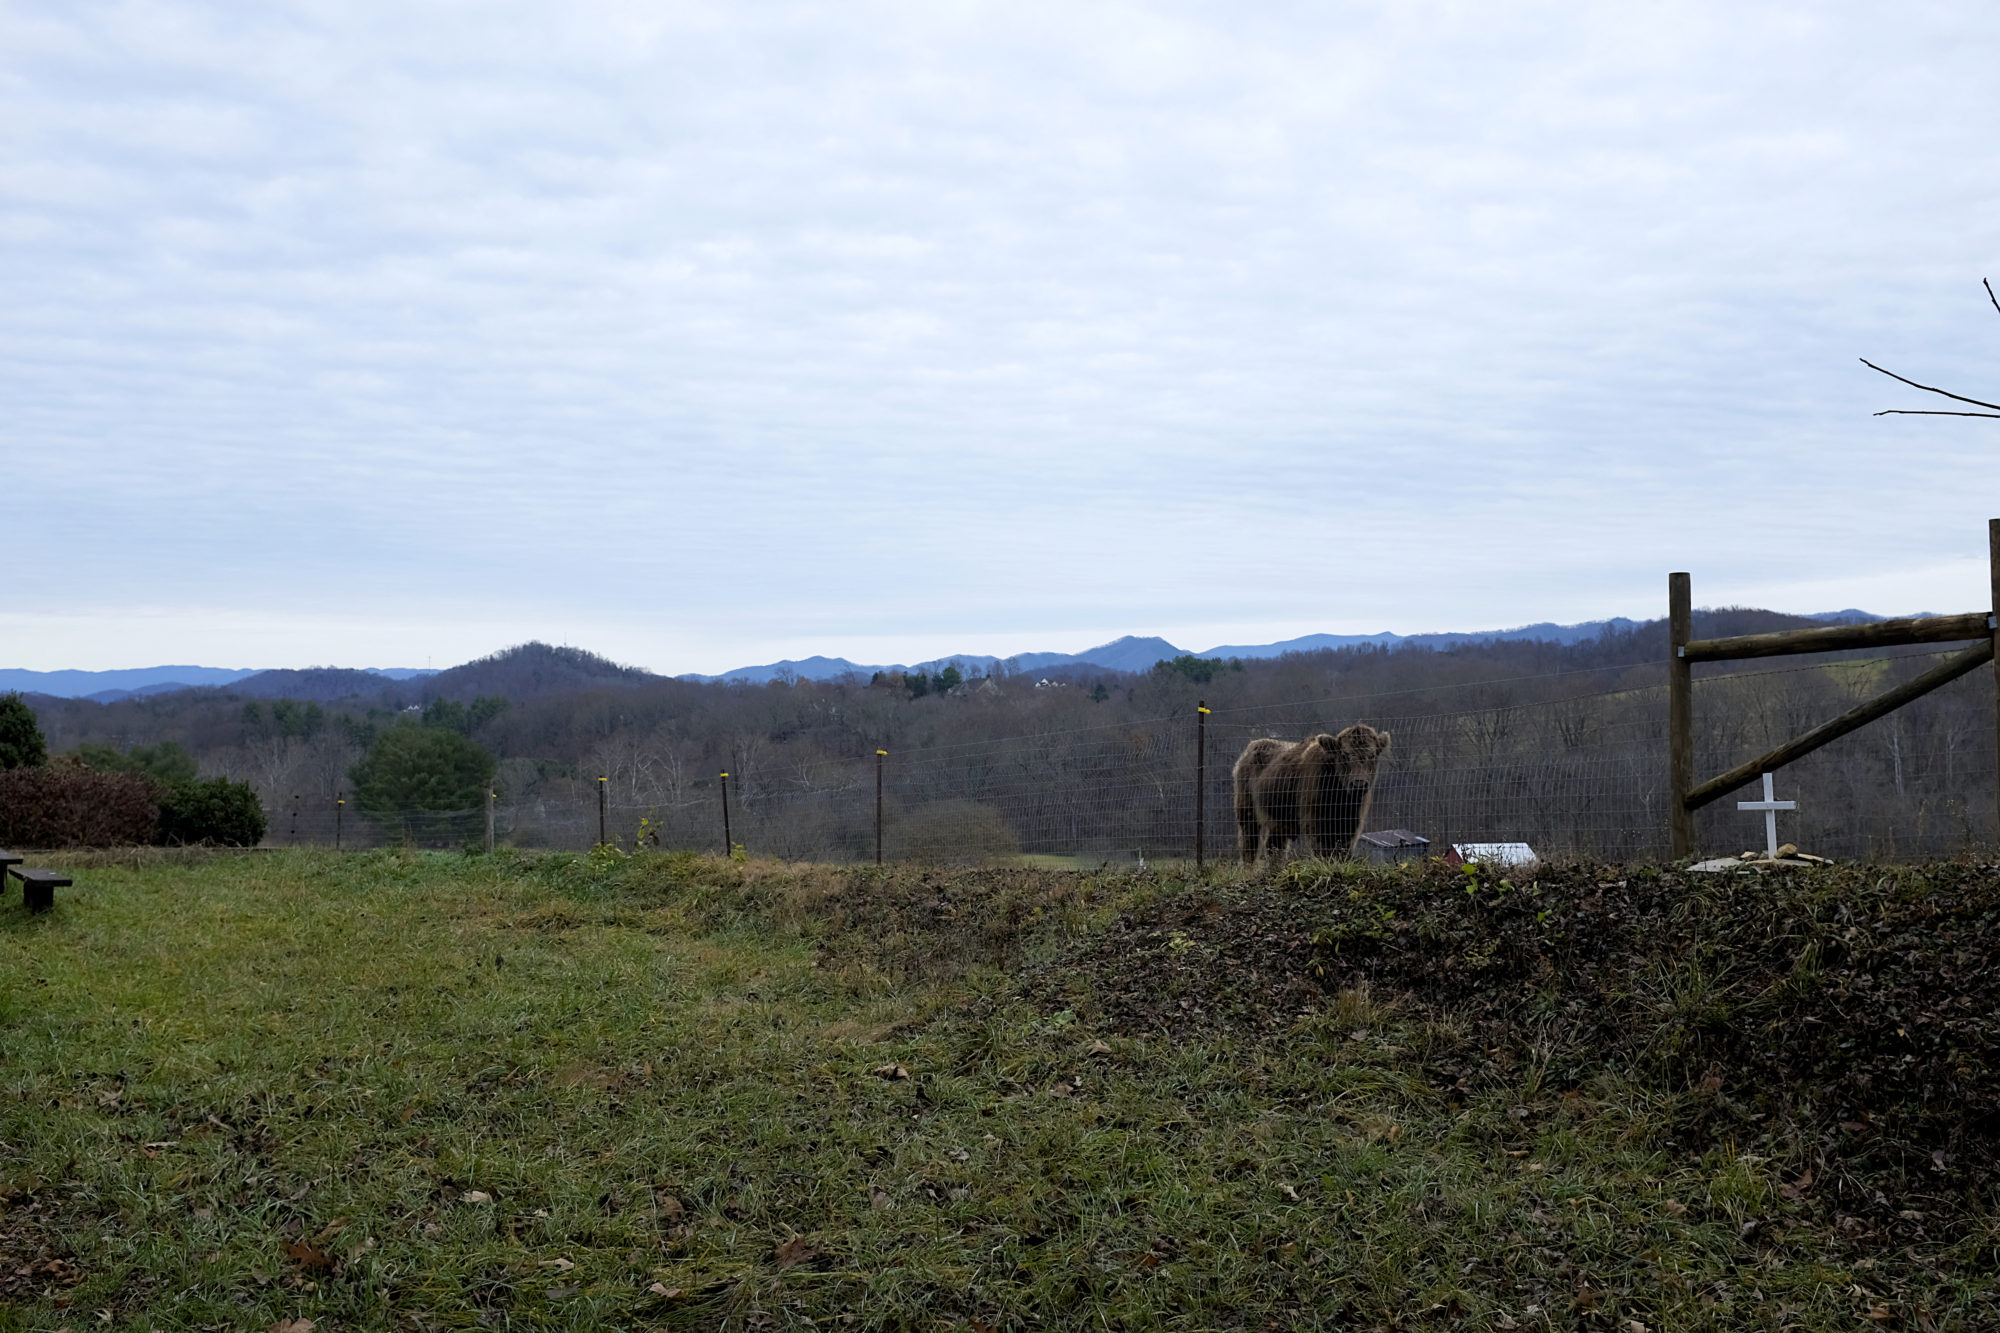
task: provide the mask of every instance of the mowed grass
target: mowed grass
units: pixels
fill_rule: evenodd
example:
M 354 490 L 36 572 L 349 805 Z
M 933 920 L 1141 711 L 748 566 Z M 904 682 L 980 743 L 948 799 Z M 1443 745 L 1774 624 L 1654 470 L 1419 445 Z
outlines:
M 303 853 L 89 861 L 46 917 L 0 908 L 0 1302 L 0 1328 L 260 1329 L 310 1319 L 318 1331 L 381 1328 L 1182 1328 L 1975 1329 L 1996 1327 L 1991 1237 L 1942 1239 L 1933 1252 L 1864 1256 L 1821 1222 L 1795 1165 L 1725 1145 L 1667 1147 L 1675 1094 L 1616 1079 L 1555 1089 L 1534 1061 L 1472 1095 L 1429 1087 L 1410 1057 L 1449 1019 L 1349 993 L 1305 1014 L 1280 1038 L 1123 1039 L 1013 999 L 1010 975 L 981 962 L 893 967 L 836 940 L 825 905 L 881 882 L 877 875 L 668 856 L 635 859 Z M 1060 915 L 1033 909 L 1008 965 L 1060 966 L 1067 941 L 1170 886 L 1152 878 L 1075 875 Z M 911 920 L 902 955 L 921 959 L 923 921 Z

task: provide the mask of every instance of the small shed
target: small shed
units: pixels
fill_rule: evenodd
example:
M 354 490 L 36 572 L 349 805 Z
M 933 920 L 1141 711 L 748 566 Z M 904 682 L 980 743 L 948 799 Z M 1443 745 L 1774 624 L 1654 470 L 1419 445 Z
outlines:
M 1453 843 L 1444 860 L 1453 865 L 1476 864 L 1500 867 L 1532 868 L 1540 862 L 1528 843 L 1522 842 L 1490 842 L 1486 843 Z
M 1379 863 L 1421 859 L 1429 852 L 1430 840 L 1407 829 L 1388 829 L 1363 832 L 1357 839 L 1356 851 L 1370 862 Z

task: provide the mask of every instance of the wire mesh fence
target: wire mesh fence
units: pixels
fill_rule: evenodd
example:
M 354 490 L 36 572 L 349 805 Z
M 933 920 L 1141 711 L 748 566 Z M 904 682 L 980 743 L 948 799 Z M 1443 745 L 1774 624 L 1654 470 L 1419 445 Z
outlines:
M 722 850 L 729 845 L 789 860 L 974 862 L 1056 857 L 1074 863 L 1239 855 L 1230 768 L 1247 743 L 1265 736 L 1291 741 L 1364 722 L 1391 735 L 1365 828 L 1408 835 L 1358 849 L 1374 856 L 1441 854 L 1452 843 L 1526 842 L 1540 855 L 1589 854 L 1622 861 L 1666 854 L 1666 692 L 1664 680 L 1589 691 L 1587 681 L 1492 682 L 1409 694 L 1310 700 L 1171 716 L 925 747 L 686 783 L 666 792 L 586 776 L 545 784 L 531 796 L 497 795 L 488 811 L 362 811 L 353 802 L 278 801 L 266 841 L 273 845 L 474 847 L 496 845 L 583 850 L 603 840 L 623 848 Z M 1982 675 L 1958 682 L 1780 771 L 1781 794 L 1799 803 L 1782 836 L 1824 856 L 1943 856 L 1996 843 L 1993 689 Z M 1719 673 L 1698 685 L 1698 768 L 1718 773 L 1932 663 L 1935 653 L 1827 665 Z M 1762 817 L 1736 811 L 1734 794 L 1700 813 L 1699 845 L 1723 853 L 1762 845 Z

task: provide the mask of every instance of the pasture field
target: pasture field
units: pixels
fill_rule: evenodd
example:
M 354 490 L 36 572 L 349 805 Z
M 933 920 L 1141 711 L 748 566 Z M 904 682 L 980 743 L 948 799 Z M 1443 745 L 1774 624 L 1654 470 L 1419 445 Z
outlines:
M 53 914 L 0 905 L 0 1329 L 870 1329 L 1145 1328 L 1979 1330 L 2000 1327 L 1994 1164 L 2000 868 L 1966 864 L 1718 880 L 1653 868 L 1555 867 L 1518 883 L 1430 866 L 1371 870 L 1309 862 L 1250 880 L 1235 872 L 825 868 L 701 857 L 305 852 L 79 854 Z

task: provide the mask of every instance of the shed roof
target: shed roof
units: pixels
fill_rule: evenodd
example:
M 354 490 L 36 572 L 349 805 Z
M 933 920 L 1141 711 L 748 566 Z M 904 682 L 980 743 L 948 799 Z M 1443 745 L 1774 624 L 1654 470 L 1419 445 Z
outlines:
M 1365 832 L 1360 835 L 1361 841 L 1383 849 L 1394 849 L 1415 846 L 1428 846 L 1430 840 L 1408 829 L 1386 829 Z

